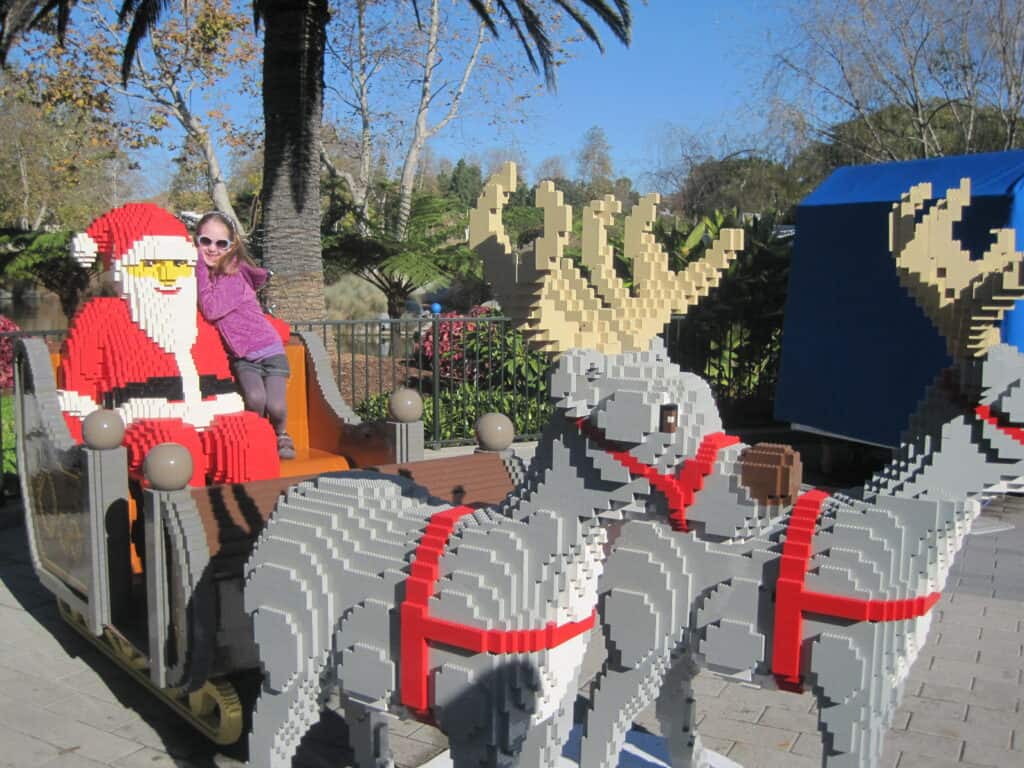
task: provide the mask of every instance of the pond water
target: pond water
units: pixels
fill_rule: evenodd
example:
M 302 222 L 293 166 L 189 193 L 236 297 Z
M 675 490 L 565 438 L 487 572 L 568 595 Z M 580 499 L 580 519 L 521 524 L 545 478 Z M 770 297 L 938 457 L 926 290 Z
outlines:
M 67 319 L 61 309 L 58 297 L 53 292 L 29 292 L 22 301 L 14 302 L 9 299 L 0 299 L 0 313 L 17 323 L 22 330 L 36 331 L 65 329 L 67 325 Z

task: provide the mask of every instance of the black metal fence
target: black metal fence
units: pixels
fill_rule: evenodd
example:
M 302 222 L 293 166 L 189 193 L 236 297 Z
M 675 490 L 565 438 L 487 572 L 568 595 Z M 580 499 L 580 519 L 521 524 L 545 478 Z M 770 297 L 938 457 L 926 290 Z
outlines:
M 474 423 L 481 414 L 497 411 L 509 416 L 516 429 L 517 439 L 533 439 L 539 434 L 550 415 L 546 391 L 546 360 L 526 348 L 508 317 L 486 315 L 474 317 L 437 316 L 369 321 L 337 321 L 294 323 L 295 330 L 314 331 L 320 336 L 328 352 L 341 393 L 361 417 L 370 421 L 386 418 L 388 395 L 395 389 L 406 386 L 418 391 L 424 401 L 425 436 L 429 445 L 436 447 L 474 442 Z

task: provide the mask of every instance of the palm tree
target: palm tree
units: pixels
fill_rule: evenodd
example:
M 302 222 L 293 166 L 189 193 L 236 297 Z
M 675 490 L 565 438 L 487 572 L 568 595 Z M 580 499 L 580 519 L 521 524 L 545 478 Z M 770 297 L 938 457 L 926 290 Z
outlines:
M 264 26 L 263 100 L 265 124 L 264 209 L 264 256 L 266 265 L 276 273 L 268 297 L 279 315 L 290 320 L 322 317 L 325 311 L 319 227 L 320 213 L 319 134 L 322 115 L 324 52 L 329 11 L 327 0 L 253 0 L 254 21 Z M 530 64 L 552 86 L 555 80 L 554 53 L 542 10 L 561 10 L 574 20 L 584 35 L 604 51 L 597 31 L 585 14 L 591 11 L 622 43 L 628 45 L 631 28 L 630 0 L 465 0 L 495 35 L 499 34 L 495 19 L 504 19 L 522 44 Z M 0 0 L 0 66 L 20 34 L 56 15 L 58 34 L 63 33 L 74 0 Z M 119 20 L 131 23 L 123 60 L 123 75 L 127 79 L 138 45 L 156 24 L 171 0 L 123 0 Z M 417 0 L 410 0 L 415 14 L 419 15 Z

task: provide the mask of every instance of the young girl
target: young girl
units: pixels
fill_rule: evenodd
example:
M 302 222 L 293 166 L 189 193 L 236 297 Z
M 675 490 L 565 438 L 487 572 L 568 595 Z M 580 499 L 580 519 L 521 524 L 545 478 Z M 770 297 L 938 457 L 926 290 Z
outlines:
M 277 435 L 279 458 L 290 459 L 295 457 L 294 443 L 286 431 L 286 388 L 289 370 L 281 337 L 264 314 L 255 292 L 267 282 L 268 271 L 256 266 L 248 254 L 231 217 L 215 210 L 206 214 L 199 221 L 196 232 L 197 259 L 196 272 L 199 308 L 205 318 L 218 329 L 229 354 L 247 409 L 268 417 Z

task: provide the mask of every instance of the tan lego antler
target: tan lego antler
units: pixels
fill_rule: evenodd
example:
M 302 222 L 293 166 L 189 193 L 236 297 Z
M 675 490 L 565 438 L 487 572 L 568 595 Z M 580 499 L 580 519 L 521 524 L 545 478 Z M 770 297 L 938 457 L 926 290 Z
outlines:
M 970 204 L 970 179 L 961 179 L 959 187 L 947 190 L 946 198 L 937 200 L 931 208 L 925 211 L 925 202 L 933 196 L 930 182 L 916 185 L 894 205 L 890 217 L 890 247 L 895 257 L 900 281 L 946 339 L 949 352 L 956 360 L 979 356 L 999 340 L 999 324 L 1004 314 L 1024 293 L 1021 270 L 1022 254 L 1015 250 L 1015 232 L 1010 227 L 992 230 L 996 240 L 982 258 L 974 261 L 953 235 L 953 224 L 961 220 L 963 209 Z
M 509 163 L 489 181 L 470 217 L 470 244 L 483 256 L 485 273 L 501 300 L 503 311 L 519 323 L 530 342 L 543 350 L 557 354 L 571 348 L 590 348 L 609 354 L 646 348 L 674 313 L 684 313 L 719 282 L 721 274 L 743 246 L 743 230 L 725 228 L 700 262 L 690 264 L 681 274 L 668 270 L 668 257 L 651 232 L 659 196 L 646 195 L 626 219 L 624 252 L 634 262 L 634 296 L 615 273 L 612 250 L 607 241 L 606 229 L 622 206 L 610 195 L 585 207 L 583 217 L 583 262 L 589 273 L 589 279 L 562 253 L 572 225 L 571 209 L 550 181 L 539 184 L 535 203 L 544 210 L 544 234 L 535 241 L 532 252 L 513 253 L 501 220 L 502 207 L 516 184 L 515 164 Z

